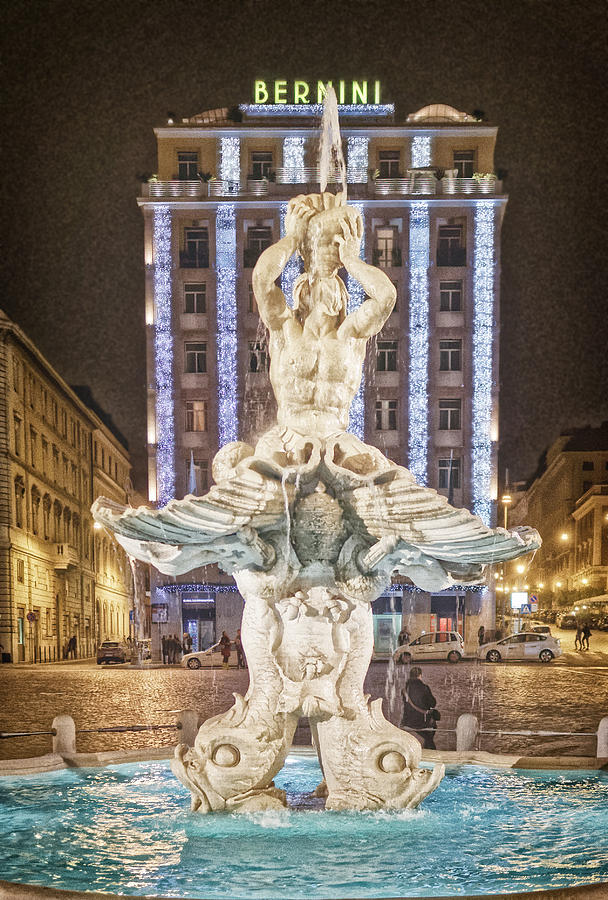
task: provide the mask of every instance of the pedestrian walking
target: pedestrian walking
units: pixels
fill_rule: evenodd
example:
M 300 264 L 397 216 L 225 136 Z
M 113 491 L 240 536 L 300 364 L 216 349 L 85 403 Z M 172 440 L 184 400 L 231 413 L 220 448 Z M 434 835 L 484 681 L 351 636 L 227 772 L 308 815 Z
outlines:
M 220 648 L 222 655 L 223 660 L 222 664 L 224 668 L 228 669 L 231 650 L 231 641 L 225 630 L 223 631 L 220 640 Z
M 589 639 L 592 633 L 590 628 L 589 623 L 585 623 L 582 630 L 582 648 L 588 650 L 589 650 Z
M 237 655 L 237 664 L 238 668 L 246 668 L 246 662 L 242 642 L 241 635 L 241 631 L 242 630 L 238 629 L 236 634 L 234 643 Z
M 168 657 L 168 645 L 167 647 L 168 642 L 167 638 L 164 634 L 161 639 L 161 643 L 162 663 L 167 665 Z
M 403 646 L 410 643 L 411 633 L 408 628 L 407 624 L 403 623 L 401 630 L 398 636 L 398 645 Z
M 485 641 L 485 628 L 482 624 L 478 630 L 478 639 L 479 647 L 483 645 Z
M 424 749 L 436 749 L 434 739 L 436 728 L 436 723 L 440 718 L 440 714 L 436 707 L 436 701 L 428 685 L 421 680 L 422 671 L 420 667 L 414 666 L 410 671 L 409 677 L 402 695 L 404 704 L 401 727 L 409 731 L 413 731 L 422 739 Z
M 584 645 L 582 644 L 583 638 L 583 628 L 581 624 L 577 623 L 576 629 L 576 633 L 574 645 L 575 649 L 582 650 Z
M 74 659 L 76 658 L 77 640 L 76 635 L 72 635 L 68 642 L 67 648 L 67 652 L 66 656 Z
M 183 639 L 183 643 L 182 641 L 184 653 L 190 653 L 192 649 L 193 642 L 192 637 L 188 632 L 184 632 Z

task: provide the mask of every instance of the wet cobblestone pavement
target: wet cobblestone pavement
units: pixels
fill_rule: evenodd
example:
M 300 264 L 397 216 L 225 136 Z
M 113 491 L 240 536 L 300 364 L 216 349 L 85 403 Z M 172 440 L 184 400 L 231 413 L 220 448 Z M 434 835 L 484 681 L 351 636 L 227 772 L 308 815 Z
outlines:
M 161 668 L 137 668 L 129 666 L 97 666 L 89 661 L 68 664 L 0 667 L 0 732 L 49 730 L 53 716 L 66 712 L 74 717 L 77 729 L 127 725 L 172 724 L 179 709 L 196 708 L 202 720 L 230 708 L 233 692 L 246 693 L 249 673 L 244 670 Z M 442 717 L 436 739 L 437 749 L 455 749 L 455 724 L 459 715 L 472 712 L 480 719 L 482 731 L 505 732 L 520 730 L 594 733 L 601 718 L 608 715 L 608 652 L 608 636 L 601 634 L 589 653 L 582 654 L 572 651 L 574 635 L 560 634 L 565 655 L 551 664 L 529 663 L 491 664 L 468 660 L 455 665 L 425 662 L 422 676 L 435 694 Z M 534 755 L 595 755 L 595 737 L 566 735 L 538 737 L 502 734 L 481 735 L 478 749 Z M 372 663 L 364 689 L 374 697 L 383 696 L 385 716 L 397 724 L 401 713 L 400 691 L 406 676 L 406 667 L 391 668 L 386 662 Z M 77 750 L 87 751 L 167 745 L 177 741 L 174 729 L 154 732 L 99 734 L 77 734 Z M 0 759 L 34 756 L 51 751 L 50 736 L 0 740 Z M 309 743 L 310 733 L 304 721 L 296 734 L 296 743 Z

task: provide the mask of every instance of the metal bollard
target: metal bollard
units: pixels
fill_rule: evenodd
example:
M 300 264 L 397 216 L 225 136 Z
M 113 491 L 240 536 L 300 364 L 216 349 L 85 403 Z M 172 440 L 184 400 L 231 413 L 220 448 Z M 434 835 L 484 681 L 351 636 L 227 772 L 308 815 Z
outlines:
M 70 755 L 76 753 L 76 738 L 75 723 L 71 716 L 67 715 L 59 715 L 54 718 L 51 727 L 56 732 L 53 736 L 52 741 L 52 752 L 61 755 Z
M 479 723 L 477 717 L 471 714 L 463 714 L 458 719 L 456 725 L 456 751 L 465 751 L 474 750 L 479 730 Z
M 597 732 L 597 743 L 596 758 L 608 758 L 608 717 L 603 717 L 600 721 Z
M 198 713 L 190 708 L 179 712 L 177 716 L 177 723 L 180 730 L 178 737 L 178 742 L 183 743 L 191 747 L 193 746 L 198 732 Z

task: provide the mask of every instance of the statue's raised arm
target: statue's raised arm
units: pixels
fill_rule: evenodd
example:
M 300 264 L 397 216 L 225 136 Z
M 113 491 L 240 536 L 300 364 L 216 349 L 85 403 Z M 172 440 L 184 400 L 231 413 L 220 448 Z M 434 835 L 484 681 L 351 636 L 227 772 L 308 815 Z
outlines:
M 301 202 L 302 197 L 296 197 L 290 201 L 285 222 L 286 235 L 276 243 L 267 248 L 260 256 L 254 269 L 252 278 L 253 288 L 261 319 L 270 331 L 280 330 L 285 322 L 292 317 L 292 312 L 281 289 L 276 285 L 276 281 L 284 270 L 293 253 L 299 252 L 309 220 L 315 211 Z
M 338 338 L 351 338 L 368 339 L 380 331 L 394 308 L 396 297 L 396 290 L 393 284 L 383 271 L 364 262 L 359 256 L 363 228 L 361 217 L 357 214 L 343 218 L 342 233 L 335 238 L 339 248 L 340 261 L 349 274 L 361 284 L 368 297 L 360 307 L 348 315 L 338 330 Z

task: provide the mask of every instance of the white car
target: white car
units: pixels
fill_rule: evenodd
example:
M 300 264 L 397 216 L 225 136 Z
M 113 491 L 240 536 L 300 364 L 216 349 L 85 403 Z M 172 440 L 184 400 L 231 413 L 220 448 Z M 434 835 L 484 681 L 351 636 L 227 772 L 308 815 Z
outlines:
M 464 655 L 464 644 L 461 636 L 458 632 L 444 631 L 425 634 L 397 648 L 392 657 L 396 663 L 406 664 L 414 661 L 421 662 L 428 660 L 446 660 L 451 663 L 457 663 Z
M 198 669 L 202 667 L 210 667 L 221 666 L 223 663 L 223 657 L 219 648 L 219 642 L 204 650 L 190 653 L 183 656 L 181 661 L 181 665 L 190 669 Z M 237 658 L 235 650 L 231 650 L 229 665 L 237 665 Z
M 539 660 L 546 663 L 561 655 L 561 645 L 559 639 L 554 638 L 550 635 L 533 632 L 522 632 L 517 634 L 512 634 L 501 640 L 482 645 L 478 650 L 478 656 L 490 662 L 515 659 L 520 660 Z

